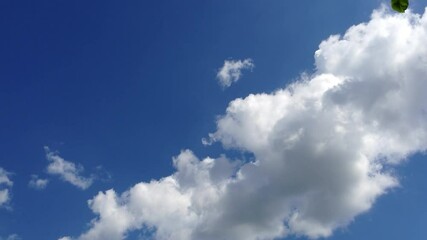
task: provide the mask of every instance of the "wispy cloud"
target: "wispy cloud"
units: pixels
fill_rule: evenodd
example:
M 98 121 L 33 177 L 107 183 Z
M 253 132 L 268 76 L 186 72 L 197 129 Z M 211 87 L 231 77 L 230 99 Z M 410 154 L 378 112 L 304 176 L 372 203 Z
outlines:
M 29 186 L 30 187 L 34 189 L 41 190 L 46 188 L 49 182 L 49 180 L 47 179 L 38 178 L 40 177 L 37 175 L 31 175 L 31 178 L 28 184 Z
M 420 16 L 412 13 L 400 14 L 390 14 L 382 9 L 374 12 L 369 22 L 353 26 L 342 36 L 333 36 L 322 42 L 315 54 L 316 72 L 311 76 L 306 76 L 286 87 L 269 94 L 252 94 L 245 98 L 232 101 L 223 116 L 218 119 L 216 131 L 210 135 L 212 141 L 220 142 L 227 148 L 233 148 L 252 153 L 256 160 L 240 165 L 224 157 L 199 159 L 189 150 L 185 150 L 172 160 L 177 172 L 162 179 L 138 183 L 120 195 L 112 189 L 98 194 L 88 204 L 97 217 L 91 223 L 91 228 L 79 236 L 79 240 L 124 239 L 129 231 L 141 229 L 147 227 L 155 229 L 155 240 L 200 240 L 229 239 L 240 240 L 275 239 L 292 235 L 299 235 L 317 238 L 330 236 L 336 228 L 345 226 L 357 216 L 369 210 L 379 196 L 398 185 L 398 179 L 389 170 L 412 154 L 427 150 L 427 96 L 424 91 L 427 87 L 427 14 Z
M 243 70 L 247 69 L 252 70 L 255 66 L 252 59 L 248 58 L 249 59 L 241 60 L 226 60 L 224 61 L 224 65 L 218 70 L 217 77 L 219 83 L 223 88 L 227 88 L 231 86 L 234 82 L 236 82 L 241 79 L 242 74 L 242 70 Z
M 8 236 L 3 238 L 1 237 L 0 236 L 0 240 L 19 240 L 23 239 L 18 235 L 16 234 L 12 234 Z
M 52 152 L 49 148 L 45 146 L 44 148 L 46 153 L 46 157 L 50 164 L 47 167 L 47 173 L 59 176 L 63 180 L 70 183 L 75 186 L 83 190 L 88 188 L 92 185 L 93 181 L 93 177 L 85 177 L 81 175 L 84 170 L 83 165 L 72 163 L 74 162 L 67 161 L 60 156 L 59 156 L 57 152 Z
M 5 205 L 9 202 L 10 198 L 10 192 L 9 188 L 13 186 L 13 182 L 9 179 L 10 173 L 0 167 L 0 207 L 1 207 Z

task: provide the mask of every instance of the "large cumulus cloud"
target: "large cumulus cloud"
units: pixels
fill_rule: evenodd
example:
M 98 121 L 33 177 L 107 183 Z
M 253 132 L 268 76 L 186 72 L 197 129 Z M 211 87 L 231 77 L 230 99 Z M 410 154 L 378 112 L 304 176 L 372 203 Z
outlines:
M 173 239 L 178 240 L 268 240 L 293 234 L 309 236 L 313 238 L 330 236 L 336 228 L 346 225 L 360 214 L 369 210 L 377 198 L 399 183 L 389 170 L 414 153 L 426 151 L 427 141 L 427 82 L 427 13 L 421 16 L 413 13 L 391 14 L 383 9 L 374 12 L 370 21 L 352 27 L 342 36 L 335 35 L 322 42 L 315 54 L 316 71 L 311 76 L 305 75 L 287 87 L 268 94 L 254 94 L 232 101 L 224 114 L 217 122 L 217 130 L 210 135 L 211 140 L 222 143 L 225 148 L 234 148 L 254 154 L 254 161 L 246 163 L 231 161 L 224 157 L 199 159 L 188 149 L 173 159 L 176 173 L 162 179 L 139 183 L 120 195 L 113 190 L 102 192 L 89 201 L 89 206 L 98 217 L 93 220 L 89 229 L 77 239 L 124 239 L 127 233 L 134 230 L 147 229 L 155 230 L 153 238 L 161 240 Z

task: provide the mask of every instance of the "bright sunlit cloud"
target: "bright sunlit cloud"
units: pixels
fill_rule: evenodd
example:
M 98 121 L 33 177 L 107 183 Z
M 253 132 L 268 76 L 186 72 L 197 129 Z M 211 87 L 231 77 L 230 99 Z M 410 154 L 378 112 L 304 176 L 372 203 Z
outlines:
M 177 172 L 162 179 L 138 183 L 120 195 L 113 189 L 99 193 L 89 201 L 89 207 L 98 216 L 90 222 L 90 229 L 76 238 L 83 240 L 112 240 L 125 238 L 129 232 L 146 228 L 155 229 L 155 240 L 215 240 L 219 239 L 252 240 L 262 239 L 270 240 L 291 235 L 300 235 L 316 238 L 331 236 L 336 229 L 347 225 L 357 216 L 369 210 L 380 196 L 399 184 L 398 179 L 388 170 L 412 154 L 427 150 L 427 140 L 427 75 L 427 13 L 421 16 L 410 12 L 402 15 L 390 14 L 384 8 L 373 12 L 371 21 L 350 27 L 343 36 L 334 35 L 322 42 L 315 54 L 316 72 L 310 76 L 304 75 L 297 81 L 284 88 L 268 94 L 254 94 L 231 101 L 225 113 L 217 122 L 217 130 L 209 136 L 211 141 L 221 143 L 224 147 L 242 150 L 253 154 L 256 161 L 244 163 L 229 160 L 225 157 L 199 159 L 191 150 L 184 150 L 172 160 Z M 233 67 L 226 62 L 218 77 L 225 88 L 239 79 L 244 61 Z M 71 170 L 67 181 L 86 182 Z M 48 158 L 53 162 L 64 160 L 47 149 Z M 245 66 L 253 67 L 250 60 Z

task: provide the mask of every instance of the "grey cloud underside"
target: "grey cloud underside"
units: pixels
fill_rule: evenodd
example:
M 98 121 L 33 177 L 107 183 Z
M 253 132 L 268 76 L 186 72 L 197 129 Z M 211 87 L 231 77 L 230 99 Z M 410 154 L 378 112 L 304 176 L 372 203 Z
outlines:
M 255 94 L 230 102 L 225 114 L 217 121 L 217 130 L 210 135 L 211 140 L 222 143 L 225 148 L 234 148 L 254 154 L 256 161 L 248 163 L 233 162 L 223 157 L 216 159 L 207 158 L 200 160 L 189 150 L 182 151 L 180 155 L 174 158 L 176 173 L 162 179 L 139 183 L 120 195 L 113 190 L 102 192 L 89 201 L 89 206 L 98 217 L 92 221 L 90 228 L 77 239 L 125 239 L 128 232 L 146 227 L 156 229 L 154 239 L 195 240 L 269 240 L 293 234 L 314 238 L 330 236 L 334 230 L 351 222 L 356 216 L 369 210 L 377 198 L 398 184 L 398 179 L 385 169 L 392 168 L 412 154 L 425 151 L 427 146 L 427 96 L 424 92 L 427 84 L 427 15 L 420 16 L 412 13 L 400 14 L 389 14 L 383 8 L 374 12 L 371 21 L 350 27 L 344 36 L 333 36 L 322 42 L 315 54 L 316 72 L 311 76 L 305 76 L 285 88 L 269 94 Z

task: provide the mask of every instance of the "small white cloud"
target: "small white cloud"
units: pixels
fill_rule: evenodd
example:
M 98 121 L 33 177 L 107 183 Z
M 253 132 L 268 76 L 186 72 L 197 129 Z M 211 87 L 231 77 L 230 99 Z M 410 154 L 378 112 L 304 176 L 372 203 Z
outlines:
M 0 167 L 0 207 L 4 206 L 5 204 L 9 202 L 10 198 L 10 192 L 9 188 L 13 186 L 13 182 L 9 179 L 10 173 Z
M 31 179 L 28 184 L 31 188 L 39 190 L 44 189 L 46 188 L 49 181 L 48 179 L 43 179 L 38 177 L 38 175 L 31 175 Z
M 215 141 L 213 134 L 209 134 L 209 138 L 202 138 L 201 141 L 204 146 L 211 146 Z
M 252 70 L 255 66 L 252 59 L 249 58 L 242 61 L 243 60 L 226 60 L 224 61 L 224 65 L 220 68 L 217 74 L 217 79 L 219 80 L 219 84 L 224 88 L 226 88 L 230 87 L 232 83 L 236 82 L 241 78 L 242 74 L 242 70 L 243 70 L 247 69 Z
M 84 170 L 83 166 L 74 164 L 76 163 L 65 160 L 61 157 L 55 152 L 51 151 L 48 147 L 45 146 L 46 158 L 50 162 L 47 168 L 47 172 L 52 175 L 60 176 L 61 179 L 72 184 L 73 185 L 83 190 L 88 188 L 92 185 L 93 181 L 93 177 L 84 177 L 80 175 Z
M 0 207 L 7 203 L 8 202 L 10 197 L 9 193 L 9 189 L 4 189 L 0 190 Z
M 0 167 L 0 185 L 3 185 L 11 187 L 13 184 L 13 183 L 10 179 L 10 177 L 9 179 L 10 173 L 5 170 L 4 169 Z

